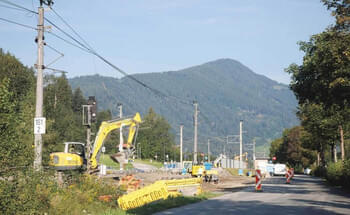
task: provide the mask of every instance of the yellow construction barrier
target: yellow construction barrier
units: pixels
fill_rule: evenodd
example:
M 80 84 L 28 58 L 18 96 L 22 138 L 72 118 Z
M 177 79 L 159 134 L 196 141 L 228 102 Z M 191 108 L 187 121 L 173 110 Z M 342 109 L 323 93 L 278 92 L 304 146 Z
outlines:
M 168 198 L 170 196 L 177 196 L 182 194 L 178 190 L 184 187 L 190 187 L 197 186 L 197 194 L 200 194 L 202 191 L 201 187 L 202 183 L 202 178 L 190 178 L 192 179 L 164 180 L 158 181 L 150 185 L 143 188 L 122 196 L 118 199 L 118 203 L 119 207 L 123 210 L 128 210 L 133 208 L 140 207 L 151 202 L 159 200 Z
M 153 184 L 145 187 L 139 190 L 137 190 L 128 194 L 124 195 L 118 199 L 118 204 L 121 209 L 126 210 L 142 206 L 151 202 L 156 201 L 162 199 L 166 199 L 169 195 L 169 193 L 166 186 L 164 182 L 157 182 Z

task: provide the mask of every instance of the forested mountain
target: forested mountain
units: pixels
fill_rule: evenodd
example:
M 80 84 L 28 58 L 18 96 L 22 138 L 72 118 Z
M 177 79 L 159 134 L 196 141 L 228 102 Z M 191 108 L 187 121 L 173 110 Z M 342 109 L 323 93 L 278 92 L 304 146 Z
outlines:
M 299 123 L 295 115 L 297 103 L 293 94 L 286 85 L 281 84 L 266 77 L 255 73 L 239 62 L 231 59 L 221 59 L 211 62 L 177 71 L 172 71 L 159 73 L 137 74 L 132 76 L 153 88 L 151 90 L 144 87 L 127 77 L 119 79 L 111 77 L 105 77 L 97 75 L 76 77 L 69 80 L 73 90 L 79 86 L 85 96 L 95 95 L 100 109 L 110 109 L 115 116 L 118 112 L 117 104 L 122 102 L 124 114 L 132 114 L 137 111 L 144 115 L 150 107 L 163 116 L 171 123 L 174 133 L 178 133 L 180 123 L 184 125 L 184 138 L 187 151 L 191 151 L 193 140 L 193 118 L 194 108 L 191 102 L 198 101 L 200 113 L 199 118 L 199 151 L 207 151 L 206 147 L 207 139 L 211 138 L 213 152 L 218 153 L 223 151 L 223 141 L 212 137 L 220 137 L 225 141 L 225 135 L 237 135 L 239 131 L 239 121 L 244 120 L 244 143 L 251 143 L 254 137 L 258 146 L 266 145 L 273 139 L 280 135 L 284 128 L 289 128 Z M 226 147 L 232 153 L 237 152 L 237 144 Z M 230 142 L 238 141 L 230 138 Z

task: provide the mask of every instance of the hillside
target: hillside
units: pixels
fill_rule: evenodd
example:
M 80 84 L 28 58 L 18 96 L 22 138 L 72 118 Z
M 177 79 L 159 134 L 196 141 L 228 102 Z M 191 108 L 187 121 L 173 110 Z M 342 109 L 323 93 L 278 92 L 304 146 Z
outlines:
M 286 85 L 280 84 L 264 76 L 256 74 L 248 68 L 237 61 L 230 59 L 221 59 L 214 61 L 177 71 L 157 73 L 138 74 L 134 75 L 137 79 L 171 97 L 165 97 L 154 93 L 131 80 L 125 77 L 120 79 L 96 75 L 77 77 L 69 80 L 73 89 L 80 87 L 85 96 L 95 95 L 100 109 L 111 109 L 114 115 L 118 114 L 117 103 L 123 103 L 124 114 L 131 114 L 137 111 L 144 115 L 151 106 L 158 113 L 164 116 L 170 123 L 174 129 L 174 133 L 178 133 L 180 123 L 184 125 L 184 137 L 187 151 L 191 151 L 193 135 L 193 118 L 194 108 L 190 103 L 194 100 L 198 101 L 200 113 L 199 118 L 199 149 L 207 152 L 206 146 L 207 138 L 230 135 L 239 133 L 239 121 L 244 119 L 244 143 L 251 143 L 254 137 L 258 146 L 266 146 L 270 140 L 279 136 L 284 128 L 291 127 L 299 123 L 295 115 L 297 102 L 293 94 Z M 223 143 L 216 138 L 212 142 L 212 151 L 219 154 L 223 149 Z M 226 147 L 233 153 L 237 152 L 237 144 Z

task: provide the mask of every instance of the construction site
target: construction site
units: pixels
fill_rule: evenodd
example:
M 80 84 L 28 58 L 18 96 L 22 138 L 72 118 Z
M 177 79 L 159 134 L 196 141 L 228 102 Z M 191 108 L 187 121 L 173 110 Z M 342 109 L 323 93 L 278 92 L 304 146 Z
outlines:
M 194 196 L 210 192 L 219 195 L 231 192 L 254 183 L 252 171 L 242 171 L 247 168 L 247 162 L 242 160 L 247 154 L 237 156 L 233 159 L 229 159 L 226 155 L 221 154 L 213 161 L 208 160 L 197 161 L 197 153 L 194 153 L 193 161 L 184 161 L 182 156 L 182 139 L 180 139 L 180 157 L 179 162 L 172 161 L 163 163 L 156 161 L 135 160 L 135 144 L 139 126 L 142 121 L 140 114 L 137 113 L 130 117 L 121 117 L 111 120 L 102 122 L 95 136 L 94 141 L 91 141 L 91 125 L 95 122 L 96 110 L 96 99 L 92 96 L 90 96 L 87 105 L 83 105 L 83 124 L 87 130 L 87 143 L 73 142 L 64 142 L 64 152 L 55 152 L 50 154 L 50 166 L 57 171 L 57 179 L 61 184 L 64 183 L 63 176 L 68 171 L 80 171 L 90 175 L 94 175 L 124 191 L 124 194 L 118 198 L 118 204 L 121 209 L 126 210 L 133 209 L 163 199 L 180 196 Z M 105 155 L 105 151 L 104 142 L 110 133 L 120 131 L 120 141 L 118 147 L 118 152 L 114 154 Z M 106 201 L 111 201 L 112 195 L 102 195 L 99 200 Z M 104 161 L 108 158 L 117 164 L 112 166 L 102 162 L 101 155 Z M 123 132 L 128 134 L 125 142 Z M 236 169 L 238 173 L 233 173 Z

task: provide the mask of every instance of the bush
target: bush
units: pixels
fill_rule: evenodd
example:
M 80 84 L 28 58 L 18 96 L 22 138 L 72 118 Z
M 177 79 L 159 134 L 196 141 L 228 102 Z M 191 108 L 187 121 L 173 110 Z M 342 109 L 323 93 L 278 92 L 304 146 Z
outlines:
M 298 164 L 294 166 L 294 172 L 298 174 L 303 174 L 304 173 L 303 169 L 304 169 L 302 165 L 300 164 Z
M 23 173 L 16 173 L 11 176 L 5 178 L 1 178 L 0 183 L 0 214 L 43 214 L 48 212 L 50 207 L 50 201 L 51 195 L 57 191 L 57 185 L 53 178 L 47 173 L 38 172 L 31 170 L 29 170 Z
M 326 176 L 326 172 L 327 172 L 326 168 L 322 166 L 317 166 L 313 168 L 311 172 L 312 175 L 319 177 L 324 177 Z
M 334 185 L 342 185 L 343 183 L 343 172 L 344 174 L 343 168 L 343 164 L 342 162 L 338 162 L 336 163 L 330 163 L 327 167 L 326 177 L 327 181 Z
M 349 159 L 342 162 L 340 161 L 336 163 L 332 163 L 328 164 L 327 168 L 323 167 L 317 167 L 312 170 L 312 173 L 314 176 L 323 177 L 331 184 L 337 186 L 342 186 L 349 189 L 350 187 L 350 161 Z
M 346 160 L 345 160 L 343 164 L 343 186 L 349 189 L 350 189 L 350 159 Z
M 121 195 L 121 191 L 117 187 L 107 183 L 96 177 L 89 175 L 74 175 L 67 186 L 59 190 L 51 200 L 51 209 L 49 214 L 80 214 L 84 213 L 97 214 L 98 212 L 102 212 L 106 210 L 113 210 L 117 208 L 117 198 Z M 97 199 L 103 195 L 112 195 L 112 202 L 103 202 Z

